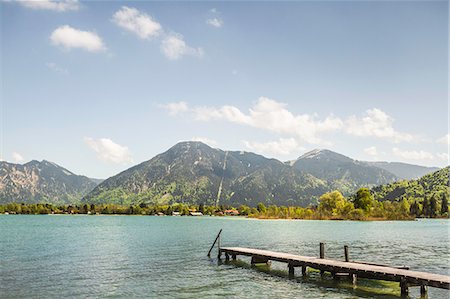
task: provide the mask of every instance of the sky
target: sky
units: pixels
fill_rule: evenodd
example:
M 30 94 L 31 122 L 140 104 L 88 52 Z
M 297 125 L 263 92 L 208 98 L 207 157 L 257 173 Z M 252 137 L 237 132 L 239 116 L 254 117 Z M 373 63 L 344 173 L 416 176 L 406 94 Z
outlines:
M 0 159 L 16 163 L 45 159 L 63 166 L 75 173 L 97 178 L 106 178 L 155 156 L 181 141 L 196 140 L 224 150 L 246 150 L 284 161 L 295 159 L 314 148 L 326 148 L 359 160 L 378 161 L 395 161 L 442 167 L 449 164 L 448 49 L 448 1 L 378 1 L 202 2 L 91 1 L 1 1 L 1 140 Z

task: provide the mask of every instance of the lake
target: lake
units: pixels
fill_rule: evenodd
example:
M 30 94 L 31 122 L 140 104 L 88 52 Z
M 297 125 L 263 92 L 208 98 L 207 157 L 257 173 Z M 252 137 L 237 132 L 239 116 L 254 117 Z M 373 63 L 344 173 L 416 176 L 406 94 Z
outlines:
M 398 265 L 408 265 L 414 270 L 450 275 L 449 220 L 388 221 L 372 222 L 290 220 L 259 220 L 234 217 L 91 216 L 73 215 L 0 215 L 0 298 L 41 298 L 108 297 L 115 298 L 132 297 L 155 298 L 392 298 L 399 295 L 398 283 L 359 280 L 356 289 L 347 282 L 334 282 L 331 277 L 322 279 L 318 273 L 312 272 L 303 280 L 300 269 L 296 270 L 297 279 L 288 280 L 286 264 L 273 262 L 270 267 L 262 266 L 251 268 L 247 257 L 239 257 L 235 264 L 218 264 L 216 248 L 212 260 L 205 256 L 219 230 L 223 228 L 222 245 L 250 247 L 306 255 L 319 256 L 319 242 L 325 242 L 325 257 L 343 259 L 343 246 L 348 244 L 351 259 Z M 449 298 L 449 291 L 429 288 L 429 298 Z M 418 298 L 418 288 L 410 288 L 411 297 Z

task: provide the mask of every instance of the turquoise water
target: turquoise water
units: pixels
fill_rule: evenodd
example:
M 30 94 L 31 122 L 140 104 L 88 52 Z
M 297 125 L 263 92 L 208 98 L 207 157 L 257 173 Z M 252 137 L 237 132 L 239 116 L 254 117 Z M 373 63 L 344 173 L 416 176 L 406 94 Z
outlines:
M 326 242 L 326 257 L 343 259 L 343 245 L 349 245 L 351 259 L 398 265 L 409 265 L 410 269 L 450 275 L 449 220 L 425 220 L 406 222 L 289 221 L 279 220 L 256 220 L 239 218 L 197 217 L 104 216 L 34 215 L 0 215 L 0 298 L 88 298 L 109 297 L 114 298 L 133 297 L 158 298 L 393 298 L 399 294 L 398 284 L 359 280 L 355 289 L 345 282 L 338 283 L 327 277 L 323 279 L 316 273 L 311 273 L 305 280 L 299 276 L 291 281 L 287 277 L 286 265 L 274 262 L 270 267 L 250 268 L 248 258 L 240 258 L 236 264 L 218 264 L 215 249 L 213 259 L 207 259 L 206 254 L 219 229 L 223 227 L 222 246 L 243 246 L 317 256 L 320 242 Z M 429 288 L 429 298 L 449 298 L 449 291 Z M 419 297 L 417 288 L 410 288 L 411 298 Z

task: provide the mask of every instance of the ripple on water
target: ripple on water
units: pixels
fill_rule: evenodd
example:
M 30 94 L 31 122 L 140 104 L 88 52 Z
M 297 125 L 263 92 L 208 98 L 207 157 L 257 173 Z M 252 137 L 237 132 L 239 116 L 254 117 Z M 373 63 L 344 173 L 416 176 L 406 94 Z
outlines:
M 425 220 L 412 222 L 285 221 L 264 221 L 244 219 L 226 219 L 215 217 L 165 217 L 101 216 L 10 216 L 1 215 L 0 223 L 0 298 L 112 297 L 175 298 L 390 298 L 399 292 L 397 284 L 359 280 L 357 289 L 346 283 L 337 284 L 331 279 L 320 280 L 318 273 L 311 273 L 307 279 L 297 278 L 293 280 L 287 279 L 286 264 L 272 263 L 270 269 L 250 267 L 248 258 L 243 258 L 235 264 L 218 265 L 216 259 L 208 259 L 205 255 L 219 229 L 223 228 L 222 245 L 243 246 L 317 256 L 319 242 L 326 242 L 326 257 L 343 259 L 343 245 L 349 245 L 351 259 L 409 266 L 413 269 L 437 273 L 448 274 L 450 255 L 448 248 L 448 221 Z M 430 298 L 448 298 L 448 292 L 430 289 Z M 410 289 L 414 297 L 418 294 L 416 289 Z

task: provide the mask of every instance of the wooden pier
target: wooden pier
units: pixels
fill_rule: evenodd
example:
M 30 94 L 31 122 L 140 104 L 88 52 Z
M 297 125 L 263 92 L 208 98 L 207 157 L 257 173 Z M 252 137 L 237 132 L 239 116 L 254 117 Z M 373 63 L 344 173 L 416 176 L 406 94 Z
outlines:
M 302 271 L 302 275 L 307 275 L 307 267 L 319 270 L 322 275 L 327 271 L 336 279 L 344 277 L 352 280 L 355 285 L 357 277 L 380 280 L 399 282 L 402 296 L 408 295 L 408 287 L 420 287 L 421 295 L 425 295 L 427 291 L 427 287 L 433 287 L 445 289 L 450 289 L 450 276 L 414 271 L 404 266 L 399 267 L 355 261 L 350 261 L 348 255 L 348 247 L 344 246 L 345 261 L 332 260 L 324 258 L 324 244 L 320 242 L 320 252 L 319 257 L 304 256 L 280 252 L 276 252 L 251 248 L 233 247 L 222 247 L 218 246 L 218 258 L 220 259 L 224 253 L 226 261 L 231 259 L 236 260 L 237 256 L 250 256 L 252 264 L 265 263 L 272 261 L 287 263 L 289 275 L 293 278 L 295 271 L 295 267 L 301 267 Z M 220 245 L 220 232 L 207 255 L 209 256 L 217 240 Z

